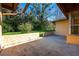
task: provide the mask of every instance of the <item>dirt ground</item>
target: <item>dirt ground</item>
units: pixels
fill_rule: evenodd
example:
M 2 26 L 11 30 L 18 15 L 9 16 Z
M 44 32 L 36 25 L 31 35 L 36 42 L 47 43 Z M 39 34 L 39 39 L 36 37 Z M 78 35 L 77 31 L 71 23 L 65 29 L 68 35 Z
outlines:
M 4 49 L 0 52 L 0 55 L 3 56 L 79 56 L 79 46 L 77 45 L 71 45 L 66 43 L 66 39 L 64 37 L 58 36 L 47 36 L 49 37 L 45 37 L 39 40 L 37 40 L 27 43 L 22 44 L 12 47 Z

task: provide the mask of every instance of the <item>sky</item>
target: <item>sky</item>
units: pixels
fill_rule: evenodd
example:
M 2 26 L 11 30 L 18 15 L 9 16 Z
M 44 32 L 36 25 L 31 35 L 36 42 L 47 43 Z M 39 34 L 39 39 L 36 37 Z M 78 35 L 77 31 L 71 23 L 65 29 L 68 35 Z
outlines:
M 53 3 L 49 6 L 51 7 L 48 7 L 47 11 L 49 14 L 48 20 L 52 21 L 53 20 L 57 20 L 65 18 L 64 14 L 62 12 L 58 6 L 54 3 Z
M 57 3 L 52 3 L 46 10 L 46 12 L 48 12 L 47 18 L 48 17 L 47 19 L 50 21 L 61 19 L 65 18 L 64 14 L 62 12 L 56 4 Z M 30 11 L 30 7 L 32 7 L 30 4 L 29 6 L 25 13 L 27 13 L 27 15 Z M 27 3 L 21 3 L 22 8 L 24 8 L 26 4 Z

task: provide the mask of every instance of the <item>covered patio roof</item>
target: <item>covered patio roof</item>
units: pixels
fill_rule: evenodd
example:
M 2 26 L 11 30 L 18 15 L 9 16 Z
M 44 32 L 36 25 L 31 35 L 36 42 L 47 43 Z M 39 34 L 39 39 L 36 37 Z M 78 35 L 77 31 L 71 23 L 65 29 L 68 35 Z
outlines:
M 78 11 L 79 9 L 79 3 L 57 3 L 58 6 L 67 17 L 67 14 L 70 12 Z
M 17 7 L 19 3 L 2 3 L 2 7 L 10 10 L 16 10 L 16 6 Z

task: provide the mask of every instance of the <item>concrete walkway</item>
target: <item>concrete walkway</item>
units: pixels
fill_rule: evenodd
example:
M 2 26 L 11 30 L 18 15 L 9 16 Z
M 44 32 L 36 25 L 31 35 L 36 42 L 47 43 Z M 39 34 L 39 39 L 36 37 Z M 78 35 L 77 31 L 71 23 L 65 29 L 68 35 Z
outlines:
M 13 47 L 7 48 L 2 50 L 0 54 L 1 55 L 6 56 L 4 55 L 9 56 L 79 56 L 79 46 L 75 45 L 70 45 L 66 44 L 66 39 L 64 37 L 58 36 L 47 36 L 49 37 L 45 37 L 39 40 L 36 40 L 31 42 L 18 45 Z

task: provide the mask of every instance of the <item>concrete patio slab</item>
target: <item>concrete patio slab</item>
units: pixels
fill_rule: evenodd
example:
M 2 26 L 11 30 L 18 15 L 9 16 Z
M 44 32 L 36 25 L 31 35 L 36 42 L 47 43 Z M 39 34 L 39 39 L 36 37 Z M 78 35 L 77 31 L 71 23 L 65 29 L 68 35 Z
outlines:
M 65 37 L 59 36 L 49 36 L 47 37 L 43 37 L 42 39 L 33 41 L 28 43 L 24 43 L 13 47 L 7 48 L 2 50 L 0 54 L 2 56 L 79 56 L 79 46 L 77 45 L 70 45 L 66 43 L 66 41 Z

